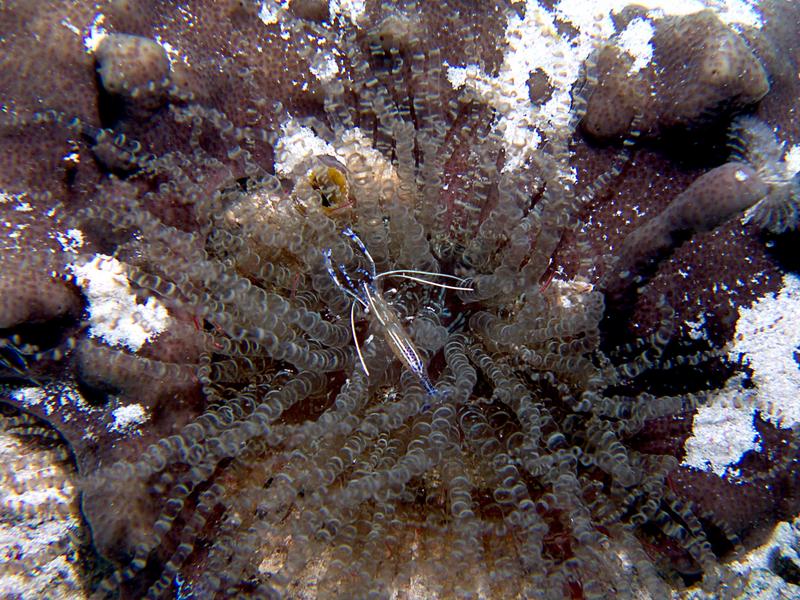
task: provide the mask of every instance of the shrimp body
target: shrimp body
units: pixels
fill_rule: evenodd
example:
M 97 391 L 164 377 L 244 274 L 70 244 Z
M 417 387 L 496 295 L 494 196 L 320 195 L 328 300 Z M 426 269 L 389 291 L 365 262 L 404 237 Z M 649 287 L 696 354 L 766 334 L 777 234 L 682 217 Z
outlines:
M 435 395 L 436 391 L 428 376 L 424 363 L 408 333 L 402 325 L 391 307 L 377 290 L 370 291 L 366 285 L 364 287 L 367 292 L 368 306 L 369 311 L 380 326 L 385 340 L 396 356 L 410 372 L 416 375 L 425 388 L 428 394 Z
M 374 319 L 387 343 L 395 355 L 407 369 L 416 376 L 429 395 L 436 396 L 436 389 L 429 377 L 425 365 L 410 336 L 390 304 L 386 301 L 377 285 L 378 280 L 383 277 L 393 276 L 448 289 L 472 291 L 469 287 L 449 285 L 423 279 L 418 275 L 424 275 L 454 280 L 461 284 L 465 283 L 463 279 L 450 275 L 412 270 L 396 270 L 376 273 L 374 261 L 366 247 L 361 240 L 349 227 L 341 233 L 354 242 L 368 261 L 369 272 L 361 270 L 367 277 L 367 281 L 360 281 L 357 286 L 348 275 L 343 265 L 339 266 L 338 272 L 333 266 L 330 249 L 323 251 L 327 270 L 334 283 L 353 299 L 350 312 L 351 326 L 357 353 L 365 373 L 369 375 L 361 350 L 355 330 L 355 306 L 359 305 Z

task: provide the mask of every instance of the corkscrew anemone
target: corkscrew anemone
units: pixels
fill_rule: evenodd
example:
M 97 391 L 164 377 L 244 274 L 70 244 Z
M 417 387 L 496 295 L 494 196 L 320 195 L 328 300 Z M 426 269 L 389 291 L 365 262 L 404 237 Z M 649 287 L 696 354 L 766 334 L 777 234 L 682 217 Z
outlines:
M 76 454 L 83 508 L 97 552 L 109 562 L 94 593 L 124 597 L 391 597 L 403 590 L 416 597 L 576 598 L 631 597 L 642 590 L 657 598 L 697 581 L 709 592 L 736 591 L 742 582 L 726 562 L 756 525 L 732 517 L 723 500 L 757 508 L 764 523 L 775 517 L 779 501 L 757 492 L 778 481 L 790 488 L 799 445 L 794 432 L 763 424 L 764 452 L 742 469 L 738 485 L 679 466 L 692 415 L 735 371 L 722 347 L 681 336 L 682 307 L 664 292 L 647 304 L 665 270 L 679 267 L 702 235 L 717 235 L 754 202 L 765 184 L 757 167 L 723 165 L 699 178 L 676 174 L 684 186 L 655 193 L 648 221 L 608 227 L 609 199 L 632 178 L 655 178 L 651 148 L 592 149 L 576 133 L 591 91 L 605 89 L 592 66 L 563 123 L 512 161 L 507 116 L 469 85 L 452 87 L 443 67 L 463 44 L 491 70 L 502 62 L 476 32 L 497 30 L 499 18 L 522 19 L 512 10 L 460 14 L 459 36 L 434 25 L 453 16 L 446 5 L 375 6 L 357 25 L 310 2 L 292 2 L 259 39 L 265 48 L 290 48 L 283 70 L 309 89 L 300 101 L 282 87 L 252 106 L 214 92 L 232 72 L 210 76 L 199 66 L 172 64 L 167 82 L 132 73 L 159 101 L 125 84 L 126 64 L 109 41 L 97 59 L 121 61 L 104 70 L 124 82 L 108 92 L 124 96 L 113 132 L 54 112 L 30 118 L 17 112 L 10 127 L 79 137 L 98 181 L 81 183 L 74 205 L 60 207 L 58 226 L 82 231 L 83 245 L 68 257 L 73 274 L 90 265 L 111 264 L 128 288 L 108 290 L 140 326 L 145 305 L 170 316 L 166 326 L 136 348 L 106 341 L 95 332 L 88 312 L 59 326 L 61 337 L 30 351 L 29 374 L 43 385 L 40 401 L 23 407 L 54 424 Z M 351 323 L 351 301 L 330 273 L 372 271 L 343 230 L 356 230 L 378 272 L 415 271 L 466 279 L 470 289 L 455 290 L 406 281 L 381 293 L 421 364 L 407 369 L 379 318 Z M 233 23 L 230 35 L 251 51 L 249 5 L 232 3 L 218 22 Z M 262 87 L 252 54 L 243 51 L 235 93 Z M 109 427 L 116 410 L 138 405 L 143 416 L 130 435 Z M 121 4 L 112 15 L 132 31 L 144 30 Z M 64 385 L 91 400 L 83 405 L 65 400 Z M 703 19 L 670 24 L 663 32 L 710 23 Z M 738 252 L 752 252 L 752 243 L 736 238 Z M 190 48 L 196 27 L 179 36 Z M 352 331 L 368 342 L 357 353 Z M 694 493 L 702 480 L 712 500 Z M 427 378 L 438 392 L 432 403 Z
M 337 271 L 333 266 L 330 248 L 323 252 L 326 268 L 331 278 L 341 290 L 353 299 L 350 311 L 350 320 L 356 352 L 366 375 L 370 374 L 363 357 L 355 327 L 355 309 L 358 304 L 369 315 L 373 315 L 378 328 L 395 355 L 410 372 L 416 375 L 428 394 L 434 397 L 437 392 L 427 373 L 424 363 L 412 340 L 377 286 L 380 278 L 393 277 L 450 290 L 463 291 L 472 291 L 462 279 L 451 275 L 415 270 L 401 269 L 377 273 L 374 262 L 368 250 L 359 237 L 348 227 L 341 233 L 353 241 L 367 261 L 368 270 L 358 269 L 367 279 L 355 284 L 342 265 Z M 451 284 L 441 283 L 421 278 L 424 276 L 446 280 L 452 279 L 455 283 Z

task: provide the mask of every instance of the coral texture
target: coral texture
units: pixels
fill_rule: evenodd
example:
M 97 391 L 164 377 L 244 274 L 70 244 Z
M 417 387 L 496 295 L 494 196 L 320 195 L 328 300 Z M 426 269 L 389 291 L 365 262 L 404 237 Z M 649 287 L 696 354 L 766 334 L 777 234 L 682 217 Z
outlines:
M 68 449 L 55 432 L 28 414 L 5 414 L 8 407 L 4 407 L 4 413 L 0 418 L 0 458 L 7 467 L 3 474 L 2 517 L 0 521 L 0 539 L 3 549 L 0 553 L 0 594 L 6 598 L 20 598 L 24 594 L 36 597 L 55 597 L 73 600 L 85 598 L 81 577 L 81 565 L 90 554 L 86 532 L 80 528 L 78 492 L 74 484 L 74 470 Z M 41 393 L 35 387 L 11 392 L 19 397 Z
M 638 128 L 646 135 L 655 137 L 672 129 L 697 129 L 714 121 L 720 115 L 751 104 L 761 99 L 769 90 L 768 76 L 762 65 L 741 37 L 729 28 L 711 10 L 683 16 L 660 18 L 652 26 L 653 58 L 639 68 L 634 56 L 619 44 L 610 44 L 601 51 L 597 60 L 598 86 L 589 98 L 584 127 L 592 136 L 603 139 L 627 136 L 632 126 Z M 625 19 L 619 19 L 621 26 L 630 26 Z
M 727 353 L 739 309 L 784 285 L 781 249 L 796 242 L 796 187 L 780 142 L 793 142 L 798 127 L 769 98 L 798 92 L 798 78 L 777 79 L 768 95 L 767 70 L 798 59 L 794 34 L 764 16 L 761 28 L 737 32 L 710 10 L 678 18 L 631 8 L 589 26 L 570 16 L 569 3 L 375 2 L 111 2 L 98 13 L 79 3 L 11 4 L 1 17 L 8 31 L 0 175 L 9 240 L 0 265 L 0 374 L 8 383 L 2 399 L 24 415 L 12 422 L 64 439 L 76 463 L 83 512 L 97 558 L 84 587 L 97 597 L 540 598 L 667 597 L 694 584 L 716 597 L 736 594 L 748 580 L 731 562 L 800 510 L 798 424 L 775 418 L 783 399 L 758 395 L 748 365 Z M 681 464 L 695 416 L 733 388 L 736 403 L 751 402 L 758 444 L 721 472 Z M 11 67 L 30 67 L 35 89 L 46 81 L 32 55 L 63 59 L 63 76 L 76 81 L 39 94 L 8 78 Z M 679 161 L 671 144 L 698 131 L 724 133 L 692 140 L 697 151 Z M 51 26 L 65 45 L 37 48 L 29 38 Z M 529 44 L 548 50 L 539 67 L 518 55 Z M 353 289 L 374 294 L 370 312 L 359 308 Z M 731 120 L 763 98 L 763 115 Z M 798 18 L 798 8 L 776 2 L 773 13 Z M 649 53 L 632 39 L 652 30 Z M 792 580 L 790 557 L 776 569 Z M 20 285 L 36 303 L 18 301 Z

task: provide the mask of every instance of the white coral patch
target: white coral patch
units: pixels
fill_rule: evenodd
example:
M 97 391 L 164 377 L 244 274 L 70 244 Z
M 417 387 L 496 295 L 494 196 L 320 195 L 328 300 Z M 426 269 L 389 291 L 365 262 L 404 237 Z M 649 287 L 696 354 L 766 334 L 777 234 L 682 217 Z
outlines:
M 335 153 L 333 147 L 327 142 L 321 138 L 310 128 L 302 125 L 293 119 L 291 119 L 282 125 L 283 136 L 278 140 L 275 150 L 275 169 L 277 174 L 283 176 L 290 176 L 300 164 L 316 156 L 325 155 L 331 155 Z
M 580 29 L 592 26 L 593 22 L 605 20 L 611 12 L 619 12 L 628 5 L 634 4 L 642 7 L 656 15 L 683 15 L 692 14 L 710 8 L 716 12 L 723 23 L 755 27 L 759 28 L 764 24 L 757 10 L 758 0 L 638 0 L 634 3 L 630 0 L 593 0 L 589 3 L 585 0 L 561 0 L 556 7 L 559 16 Z
M 722 21 L 731 25 L 739 25 L 757 28 L 763 27 L 763 21 L 757 9 L 760 0 L 725 0 L 721 2 L 707 2 L 708 6 L 715 9 Z
M 148 412 L 142 405 L 138 404 L 131 404 L 119 407 L 113 410 L 111 414 L 113 421 L 109 426 L 109 430 L 120 433 L 139 433 L 139 426 L 148 421 L 150 417 Z
M 709 470 L 723 477 L 732 465 L 736 464 L 747 451 L 760 449 L 760 440 L 753 423 L 754 415 L 752 409 L 720 405 L 720 401 L 713 401 L 708 405 L 700 407 L 694 417 L 693 424 L 693 435 L 685 443 L 686 455 L 682 464 L 704 470 Z M 725 390 L 724 394 L 736 394 L 737 390 Z
M 741 355 L 753 371 L 753 381 L 757 387 L 760 404 L 773 407 L 771 412 L 761 415 L 777 423 L 781 420 L 784 427 L 789 427 L 800 422 L 800 366 L 797 361 L 800 345 L 800 277 L 788 273 L 783 279 L 783 287 L 778 294 L 771 294 L 757 301 L 749 308 L 740 308 L 733 348 L 729 351 L 731 358 L 735 360 Z
M 259 9 L 258 17 L 265 25 L 269 25 L 277 23 L 279 19 L 280 11 L 285 8 L 288 3 L 287 1 L 281 2 L 274 0 L 265 0 L 261 2 Z
M 73 228 L 63 232 L 54 232 L 52 235 L 58 242 L 64 252 L 75 253 L 83 246 L 84 242 L 83 232 L 78 229 Z
M 43 389 L 38 387 L 26 387 L 13 390 L 11 393 L 11 397 L 16 401 L 29 408 L 33 406 L 41 404 L 46 399 L 46 395 Z
M 352 158 L 357 155 L 364 168 L 368 169 L 371 174 L 372 179 L 376 184 L 383 180 L 394 178 L 394 170 L 390 162 L 377 149 L 373 148 L 371 138 L 367 137 L 359 128 L 354 128 L 343 133 L 340 140 L 335 149 L 335 156 L 347 165 Z
M 346 165 L 355 155 L 359 156 L 364 168 L 369 170 L 374 182 L 393 177 L 394 171 L 392 165 L 379 151 L 372 147 L 371 139 L 358 128 L 344 131 L 334 145 L 320 137 L 310 128 L 302 125 L 294 119 L 290 119 L 282 125 L 283 136 L 276 143 L 275 168 L 277 174 L 284 177 L 301 175 L 295 171 L 302 165 L 308 165 L 313 158 L 325 155 L 334 157 Z
M 729 351 L 729 358 L 733 361 L 743 360 L 752 370 L 753 390 L 743 390 L 738 377 L 734 377 L 726 388 L 714 396 L 707 405 L 698 410 L 693 423 L 693 436 L 686 441 L 687 454 L 683 464 L 719 474 L 732 475 L 730 467 L 738 462 L 746 451 L 759 449 L 759 439 L 752 423 L 757 409 L 761 417 L 783 427 L 790 427 L 800 422 L 800 366 L 797 362 L 800 345 L 800 328 L 796 327 L 800 319 L 800 278 L 794 275 L 786 275 L 783 279 L 783 287 L 778 294 L 770 294 L 747 307 L 740 308 L 733 345 Z
M 515 168 L 524 163 L 539 146 L 543 136 L 551 141 L 564 138 L 571 133 L 572 105 L 571 92 L 580 74 L 583 63 L 592 50 L 615 33 L 611 13 L 620 11 L 632 2 L 628 0 L 560 0 L 552 13 L 534 0 L 526 0 L 524 18 L 512 11 L 505 29 L 506 48 L 501 66 L 496 76 L 489 76 L 477 64 L 446 65 L 448 79 L 455 88 L 465 86 L 484 102 L 496 108 L 500 116 L 498 130 L 505 141 L 508 157 L 504 170 Z M 690 14 L 712 6 L 723 22 L 761 27 L 761 20 L 752 3 L 745 0 L 729 0 L 714 3 L 695 0 L 642 0 L 634 3 L 652 11 L 653 16 L 669 14 Z M 647 20 L 639 18 L 632 21 L 621 37 L 621 46 L 635 58 L 634 72 L 644 67 L 652 58 L 652 26 Z M 527 83 L 531 73 L 539 70 L 546 75 L 553 91 L 549 100 L 539 107 L 531 104 Z M 562 35 L 557 27 L 556 19 L 567 22 L 577 29 L 577 35 L 571 40 Z
M 82 591 L 82 574 L 77 562 L 78 546 L 70 541 L 75 539 L 75 533 L 83 526 L 78 505 L 78 493 L 73 481 L 74 471 L 66 465 L 60 453 L 30 443 L 7 431 L 0 431 L 0 461 L 13 477 L 0 477 L 0 504 L 2 511 L 0 528 L 0 598 L 57 598 L 61 600 L 82 600 L 87 597 Z
M 687 319 L 685 323 L 689 329 L 688 335 L 692 340 L 708 339 L 706 328 L 706 320 L 705 315 L 701 314 L 697 316 L 697 321 L 691 321 Z M 688 274 L 684 275 L 683 272 L 681 273 L 684 278 L 688 276 Z
M 629 70 L 629 74 L 633 74 L 637 73 L 648 65 L 652 59 L 653 53 L 652 37 L 655 31 L 652 22 L 646 19 L 640 18 L 634 18 L 620 34 L 617 40 L 619 47 L 635 59 Z
M 564 39 L 556 28 L 553 15 L 533 0 L 527 0 L 524 19 L 513 13 L 507 24 L 505 35 L 507 48 L 497 76 L 491 77 L 476 65 L 447 66 L 447 77 L 455 87 L 465 86 L 484 102 L 496 108 L 501 116 L 498 128 L 507 146 L 508 158 L 504 171 L 518 167 L 538 148 L 544 132 L 551 139 L 561 136 L 571 120 L 571 89 L 579 75 L 582 61 L 587 57 L 592 47 L 589 35 L 580 34 L 573 43 Z M 531 73 L 540 70 L 546 75 L 553 91 L 549 100 L 540 106 L 533 106 L 530 100 L 528 82 Z
M 796 562 L 800 561 L 800 555 L 797 550 L 800 546 L 800 518 L 792 522 L 779 522 L 768 539 L 760 546 L 754 549 L 738 560 L 731 563 L 732 568 L 738 572 L 746 573 L 752 570 L 760 570 L 771 572 L 769 555 L 776 548 L 780 549 L 780 554 L 790 558 Z M 759 595 L 758 598 L 790 598 L 791 590 L 786 590 L 787 595 L 763 596 Z M 774 583 L 779 584 L 783 582 L 779 580 Z
M 81 412 L 89 412 L 103 410 L 89 404 L 75 387 L 67 383 L 47 383 L 44 388 L 33 386 L 18 388 L 10 392 L 11 398 L 30 409 L 36 407 L 46 415 L 50 415 L 58 411 L 63 407 L 68 406 Z M 72 410 L 61 412 L 61 419 L 66 422 L 71 419 Z
M 92 260 L 82 264 L 74 264 L 70 267 L 89 302 L 89 310 L 90 335 L 100 338 L 110 345 L 126 347 L 132 351 L 138 351 L 145 342 L 149 342 L 168 327 L 170 321 L 168 311 L 155 297 L 150 296 L 144 304 L 138 303 L 129 283 L 122 263 L 111 257 L 97 254 Z
M 366 12 L 366 4 L 365 0 L 330 0 L 329 7 L 331 13 L 341 15 L 347 17 L 353 24 L 358 25 L 359 21 L 363 18 Z
M 90 25 L 86 34 L 83 39 L 85 50 L 90 54 L 94 53 L 100 43 L 108 34 L 107 30 L 102 26 L 105 21 L 105 15 L 101 13 L 97 13 Z

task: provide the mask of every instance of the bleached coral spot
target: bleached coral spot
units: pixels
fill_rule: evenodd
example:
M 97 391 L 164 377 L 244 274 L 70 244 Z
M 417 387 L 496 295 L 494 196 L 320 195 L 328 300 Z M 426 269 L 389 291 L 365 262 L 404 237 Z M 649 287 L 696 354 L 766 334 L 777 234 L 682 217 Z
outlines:
M 259 9 L 258 18 L 266 25 L 271 25 L 277 23 L 279 19 L 280 11 L 285 8 L 288 2 L 279 2 L 275 0 L 265 0 L 261 2 Z
M 12 391 L 11 396 L 18 402 L 27 407 L 35 406 L 42 403 L 46 399 L 46 395 L 43 389 L 38 387 L 24 387 Z
M 800 561 L 800 555 L 797 550 L 800 546 L 800 517 L 792 522 L 779 522 L 768 539 L 760 546 L 752 550 L 731 563 L 731 567 L 736 571 L 745 574 L 754 571 L 760 571 L 766 574 L 770 574 L 776 580 L 771 582 L 770 590 L 757 590 L 758 594 L 744 595 L 739 597 L 780 599 L 793 597 L 791 589 L 786 589 L 786 583 L 772 572 L 770 556 L 775 549 L 779 548 L 782 555 L 790 558 L 794 561 Z M 785 594 L 780 593 L 782 587 Z M 791 584 L 788 588 L 795 588 Z
M 277 141 L 275 156 L 275 170 L 278 175 L 285 176 L 291 175 L 299 165 L 315 156 L 334 154 L 334 149 L 330 144 L 321 138 L 310 128 L 302 125 L 294 119 L 290 119 L 282 125 L 283 136 Z
M 97 13 L 89 27 L 87 32 L 83 40 L 85 48 L 88 54 L 93 54 L 103 39 L 108 36 L 107 30 L 102 26 L 105 21 L 105 15 L 101 13 Z
M 145 342 L 149 342 L 168 327 L 170 319 L 167 309 L 152 295 L 143 303 L 138 303 L 125 273 L 124 266 L 115 258 L 98 254 L 91 260 L 82 264 L 74 264 L 70 267 L 89 302 L 89 335 L 103 339 L 108 345 L 125 347 L 132 351 L 138 351 Z
M 574 43 L 563 39 L 555 25 L 554 16 L 533 0 L 527 0 L 523 19 L 513 12 L 509 18 L 505 33 L 506 48 L 502 63 L 496 76 L 490 76 L 475 64 L 447 65 L 447 77 L 455 88 L 463 86 L 472 91 L 478 98 L 497 109 L 500 116 L 498 130 L 504 139 L 508 154 L 507 164 L 503 167 L 506 171 L 521 166 L 539 146 L 544 133 L 551 141 L 564 135 L 572 118 L 570 91 L 579 75 L 582 62 L 591 50 L 590 35 L 580 35 Z M 530 101 L 528 82 L 530 72 L 543 72 L 554 92 L 544 104 L 535 106 Z
M 83 571 L 79 566 L 79 545 L 74 542 L 77 533 L 85 527 L 79 511 L 79 499 L 74 470 L 63 458 L 63 454 L 8 431 L 0 431 L 0 461 L 12 477 L 3 476 L 0 488 L 0 503 L 3 517 L 0 521 L 0 598 L 58 598 L 62 600 L 79 600 L 86 597 L 82 592 Z
M 609 12 L 619 12 L 629 5 L 634 4 L 643 8 L 655 15 L 686 15 L 712 8 L 725 24 L 740 25 L 759 28 L 763 26 L 763 20 L 757 10 L 758 0 L 638 0 L 634 3 L 630 0 L 593 0 L 589 3 L 585 0 L 560 0 L 556 7 L 559 16 L 580 30 L 599 24 L 604 29 L 610 24 Z
M 762 418 L 785 428 L 800 423 L 800 402 L 797 398 L 797 391 L 800 387 L 800 369 L 794 356 L 800 344 L 800 332 L 796 325 L 800 317 L 800 277 L 786 274 L 783 281 L 784 287 L 778 294 L 771 294 L 746 307 L 740 308 L 733 344 L 728 353 L 731 361 L 743 360 L 750 368 L 755 389 L 743 390 L 740 375 L 731 379 L 726 387 L 713 396 L 706 405 L 699 408 L 694 418 L 692 435 L 685 444 L 686 454 L 683 464 L 703 470 L 710 470 L 721 476 L 734 475 L 731 469 L 748 450 L 760 450 L 760 440 L 753 421 L 757 410 Z
M 760 438 L 753 424 L 754 412 L 750 409 L 740 409 L 733 406 L 721 406 L 716 401 L 709 405 L 700 407 L 693 419 L 693 435 L 685 443 L 686 455 L 682 464 L 704 470 L 709 470 L 722 477 L 726 475 L 730 467 L 736 464 L 747 451 L 760 449 Z
M 394 170 L 390 162 L 376 149 L 372 147 L 371 140 L 360 129 L 356 128 L 344 131 L 334 145 L 320 137 L 310 128 L 293 119 L 289 119 L 282 126 L 283 135 L 276 144 L 275 168 L 277 175 L 286 177 L 299 174 L 296 170 L 303 165 L 308 165 L 313 158 L 323 156 L 332 156 L 345 164 L 356 155 L 365 168 L 369 171 L 374 182 L 393 177 Z
M 706 320 L 705 315 L 702 314 L 697 316 L 697 321 L 685 320 L 685 323 L 689 329 L 688 334 L 692 340 L 708 339 L 706 327 Z M 685 276 L 682 272 L 681 274 L 684 278 L 688 276 L 688 272 Z
M 330 5 L 329 3 L 331 13 L 341 15 L 349 19 L 353 24 L 358 25 L 359 21 L 363 18 L 366 12 L 366 4 L 365 0 L 330 0 Z
M 628 25 L 620 34 L 617 40 L 618 46 L 634 58 L 634 62 L 629 70 L 629 74 L 633 74 L 637 73 L 648 65 L 652 59 L 654 49 L 651 41 L 655 31 L 652 22 L 646 19 L 640 18 L 635 18 Z
M 699 408 L 693 422 L 693 436 L 686 441 L 684 465 L 714 472 L 721 476 L 731 474 L 730 467 L 738 463 L 744 453 L 750 450 L 759 450 L 760 442 L 752 421 L 757 410 L 762 418 L 785 428 L 800 423 L 800 402 L 795 391 L 800 388 L 800 370 L 794 356 L 800 344 L 800 330 L 795 326 L 800 318 L 800 277 L 786 274 L 783 281 L 784 287 L 778 294 L 771 294 L 746 307 L 740 308 L 734 341 L 728 355 L 732 361 L 743 360 L 752 370 L 752 379 L 756 389 L 744 391 L 736 376 L 703 407 Z
M 800 400 L 796 394 L 800 386 L 800 368 L 796 360 L 796 353 L 800 343 L 800 330 L 797 325 L 800 320 L 800 277 L 789 273 L 783 277 L 783 288 L 776 294 L 771 294 L 757 301 L 750 308 L 740 308 L 733 347 L 729 354 L 735 361 L 741 355 L 753 371 L 753 382 L 757 387 L 760 405 L 773 409 L 761 415 L 766 418 L 787 427 L 800 423 Z
M 141 405 L 137 403 L 118 407 L 111 412 L 113 422 L 109 426 L 109 430 L 121 433 L 128 434 L 132 433 L 137 434 L 141 433 L 138 429 L 140 425 L 148 421 L 150 417 L 148 411 Z
M 83 232 L 78 229 L 73 228 L 63 232 L 55 232 L 53 235 L 60 245 L 63 251 L 74 253 L 83 246 L 84 240 Z

